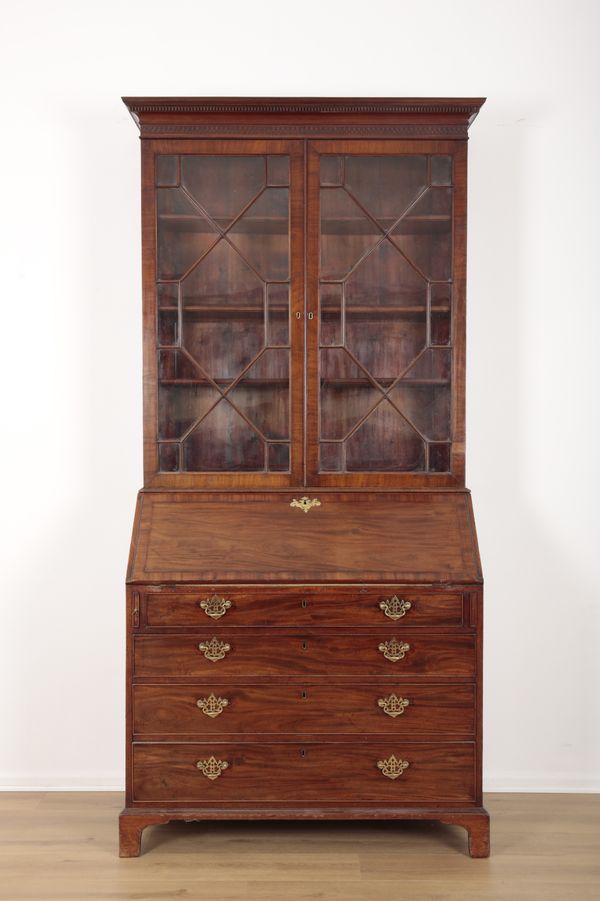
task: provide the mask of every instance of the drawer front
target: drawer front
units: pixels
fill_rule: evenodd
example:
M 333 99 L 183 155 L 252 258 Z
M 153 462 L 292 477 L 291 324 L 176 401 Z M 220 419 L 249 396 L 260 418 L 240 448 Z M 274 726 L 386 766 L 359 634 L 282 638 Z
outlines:
M 184 592 L 163 589 L 145 592 L 143 598 L 145 614 L 144 621 L 147 627 L 202 627 L 211 621 L 234 625 L 338 625 L 343 626 L 393 624 L 397 622 L 411 626 L 440 626 L 459 627 L 463 625 L 463 594 L 455 592 L 407 589 L 391 585 L 374 587 L 350 586 L 337 589 L 287 586 L 258 588 L 204 587 Z
M 326 630 L 303 631 L 299 630 L 229 629 L 223 628 L 183 635 L 137 635 L 134 640 L 134 671 L 140 677 L 195 676 L 217 678 L 225 676 L 280 675 L 413 675 L 458 676 L 473 678 L 475 674 L 475 636 L 470 633 L 432 635 L 423 631 L 398 630 L 392 637 L 387 631 L 367 629 L 357 632 Z
M 134 687 L 133 718 L 135 735 L 198 735 L 267 733 L 383 733 L 395 736 L 407 736 L 421 732 L 443 735 L 458 734 L 472 736 L 475 729 L 475 689 L 471 684 L 430 685 L 389 680 L 368 683 L 286 684 L 231 684 L 215 681 L 191 685 L 161 685 L 139 684 Z
M 474 801 L 474 743 L 409 743 L 397 739 L 357 744 L 281 743 L 238 743 L 216 742 L 177 744 L 133 744 L 133 789 L 135 802 L 181 802 L 210 805 L 226 802 L 325 802 L 334 801 L 406 803 L 462 803 Z

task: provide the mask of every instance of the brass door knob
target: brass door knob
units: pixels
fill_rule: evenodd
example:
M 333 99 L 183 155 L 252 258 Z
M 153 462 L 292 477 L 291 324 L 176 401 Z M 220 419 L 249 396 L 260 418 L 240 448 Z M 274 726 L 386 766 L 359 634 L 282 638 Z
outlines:
M 393 638 L 390 640 L 379 644 L 378 649 L 383 655 L 387 659 L 393 662 L 396 662 L 404 658 L 406 654 L 410 649 L 410 645 L 407 643 Z

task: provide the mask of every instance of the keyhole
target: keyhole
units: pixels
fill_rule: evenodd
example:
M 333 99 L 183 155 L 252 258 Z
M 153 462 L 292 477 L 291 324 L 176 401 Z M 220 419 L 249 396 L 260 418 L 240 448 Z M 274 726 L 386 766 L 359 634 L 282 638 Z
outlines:
M 302 699 L 306 699 L 307 697 L 307 692 L 303 690 L 302 692 L 301 690 L 301 697 Z
M 304 749 L 301 749 L 300 754 L 301 757 L 304 758 L 306 753 Z
M 302 643 L 302 649 L 305 650 L 307 649 L 307 643 L 308 642 L 304 641 Z
M 308 604 L 307 600 L 302 600 L 301 604 L 302 608 L 307 608 Z

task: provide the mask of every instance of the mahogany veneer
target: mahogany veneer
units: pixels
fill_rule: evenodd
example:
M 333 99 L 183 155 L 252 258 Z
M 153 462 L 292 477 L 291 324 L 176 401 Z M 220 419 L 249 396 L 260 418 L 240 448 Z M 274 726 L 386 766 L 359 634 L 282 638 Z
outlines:
M 141 131 L 144 322 L 144 487 L 138 497 L 127 579 L 127 789 L 120 825 L 120 855 L 137 856 L 145 826 L 180 819 L 436 819 L 466 827 L 472 857 L 489 854 L 489 818 L 482 806 L 482 578 L 471 499 L 464 485 L 466 133 L 483 99 L 127 98 L 126 103 Z

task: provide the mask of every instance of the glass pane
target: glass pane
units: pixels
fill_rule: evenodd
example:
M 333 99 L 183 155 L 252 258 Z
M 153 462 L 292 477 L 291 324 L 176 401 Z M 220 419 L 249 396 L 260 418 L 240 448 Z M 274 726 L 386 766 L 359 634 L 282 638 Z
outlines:
M 429 188 L 409 212 L 392 230 L 391 234 L 396 245 L 400 248 L 407 258 L 428 279 L 441 281 L 449 279 L 451 275 L 452 235 L 452 188 Z
M 244 311 L 230 313 L 226 310 L 216 310 L 205 311 L 199 310 L 192 312 L 184 311 L 182 344 L 191 357 L 199 363 L 205 373 L 225 385 L 240 375 L 264 347 L 264 318 L 263 311 L 245 313 Z
M 452 234 L 452 156 L 378 155 L 321 156 L 321 187 L 320 355 L 320 472 L 396 471 L 401 472 L 445 472 L 450 463 Z
M 179 186 L 179 157 L 172 155 L 156 155 L 156 185 L 162 187 Z
M 289 471 L 290 463 L 290 451 L 289 444 L 270 444 L 268 447 L 268 467 L 270 471 L 277 472 L 285 472 Z
M 214 156 L 182 155 L 181 160 L 181 185 L 208 215 L 216 223 L 222 228 L 228 227 L 231 223 L 258 194 L 266 184 L 266 162 L 263 156 Z
M 379 241 L 383 233 L 360 209 L 343 189 L 321 189 L 321 279 L 338 279 L 346 277 L 351 269 L 362 257 L 370 249 Z
M 451 446 L 448 442 L 443 444 L 429 444 L 429 471 L 434 472 L 450 472 L 450 452 Z
M 324 472 L 340 472 L 344 469 L 343 462 L 343 443 L 332 443 L 322 442 L 320 446 L 320 470 Z
M 267 157 L 267 184 L 270 186 L 285 186 L 289 185 L 289 156 L 272 155 Z
M 342 320 L 343 288 L 341 284 L 323 284 L 320 290 L 320 346 L 343 345 L 343 324 Z
M 179 301 L 179 282 L 174 283 L 158 284 L 157 287 L 157 296 L 159 308 L 177 310 Z
M 220 240 L 215 246 L 182 282 L 182 299 L 184 308 L 225 308 L 233 312 L 240 307 L 263 307 L 264 299 L 264 284 L 259 275 L 246 263 L 238 252 L 226 240 Z
M 214 245 L 218 238 L 218 230 L 185 195 L 179 188 L 158 188 L 157 193 L 157 213 L 158 217 L 157 238 L 157 269 L 159 279 L 179 279 Z
M 160 346 L 175 346 L 179 343 L 178 338 L 178 315 L 177 311 L 168 311 L 160 310 L 158 316 L 158 342 Z
M 388 228 L 413 204 L 428 185 L 426 156 L 345 156 L 345 187 L 368 212 Z
M 178 440 L 196 423 L 201 420 L 220 399 L 221 395 L 219 391 L 207 381 L 187 382 L 180 382 L 165 380 L 159 383 L 158 400 L 158 429 L 159 439 Z
M 164 472 L 176 472 L 179 467 L 179 444 L 159 444 L 159 471 Z
M 389 397 L 409 422 L 427 439 L 433 441 L 442 441 L 450 438 L 450 392 L 448 386 L 414 384 L 402 381 L 390 392 Z
M 451 343 L 451 285 L 447 284 L 432 284 L 430 289 L 431 293 L 431 345 L 447 345 Z
M 382 397 L 382 392 L 374 386 L 367 376 L 352 360 L 344 349 L 321 349 L 320 374 L 320 432 L 322 440 L 343 439 L 375 405 Z
M 242 417 L 224 398 L 208 414 L 182 443 L 183 467 L 184 471 L 226 471 L 259 471 L 265 469 L 265 445 L 259 435 L 246 423 Z
M 331 156 L 323 155 L 320 161 L 320 183 L 324 186 L 341 186 L 343 182 L 343 158 L 339 156 Z
M 424 353 L 414 362 L 403 376 L 403 379 L 409 379 L 446 382 L 449 380 L 450 374 L 451 353 L 449 349 L 435 348 L 424 350 Z
M 431 156 L 431 185 L 452 185 L 452 158 L 448 156 Z
M 267 349 L 247 371 L 243 378 L 229 393 L 228 397 L 235 406 L 255 428 L 260 434 L 269 439 L 282 440 L 289 438 L 289 387 L 290 383 L 289 360 L 290 351 L 286 349 Z
M 289 345 L 289 285 L 272 284 L 267 286 L 267 344 L 271 346 Z
M 425 445 L 423 441 L 410 425 L 405 421 L 389 402 L 384 400 L 355 432 L 345 442 L 347 471 L 423 471 L 425 467 Z
M 265 280 L 283 280 L 289 277 L 289 228 L 288 224 L 289 188 L 267 188 L 236 223 L 232 227 L 228 233 L 231 240 L 242 256 L 258 275 Z
M 159 466 L 163 472 L 289 471 L 290 403 L 289 338 L 289 156 L 180 155 L 159 157 L 156 170 L 158 303 L 157 334 L 159 349 L 159 437 L 173 442 L 159 447 Z

